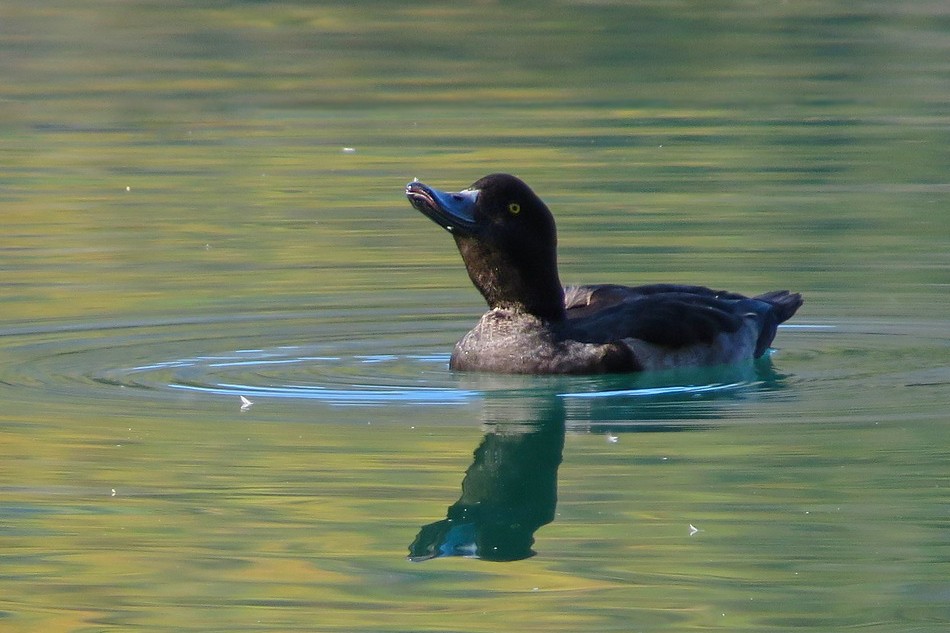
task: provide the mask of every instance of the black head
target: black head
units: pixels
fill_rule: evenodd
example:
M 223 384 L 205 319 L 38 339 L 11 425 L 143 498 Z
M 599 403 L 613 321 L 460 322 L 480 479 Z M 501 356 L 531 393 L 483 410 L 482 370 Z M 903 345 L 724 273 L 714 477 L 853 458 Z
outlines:
M 544 319 L 556 320 L 564 317 L 563 291 L 557 272 L 556 249 L 557 241 L 555 224 L 552 214 L 540 198 L 522 180 L 507 174 L 492 174 L 477 181 L 468 188 L 456 193 L 442 192 L 415 180 L 407 185 L 406 194 L 412 206 L 453 234 L 471 279 L 491 307 L 519 309 Z

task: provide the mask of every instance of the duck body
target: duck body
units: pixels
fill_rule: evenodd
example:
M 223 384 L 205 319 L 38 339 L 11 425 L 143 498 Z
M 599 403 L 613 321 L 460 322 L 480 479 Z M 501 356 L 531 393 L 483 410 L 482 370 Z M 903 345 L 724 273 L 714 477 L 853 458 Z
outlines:
M 456 345 L 449 364 L 453 370 L 537 374 L 586 374 L 631 372 L 706 366 L 747 361 L 765 354 L 775 335 L 778 324 L 790 318 L 803 303 L 800 294 L 777 290 L 753 297 L 699 286 L 672 284 L 629 286 L 609 284 L 562 287 L 557 273 L 555 224 L 549 209 L 524 182 L 508 174 L 493 174 L 456 193 L 447 193 L 414 181 L 405 190 L 412 206 L 452 233 L 474 285 L 481 291 L 490 309 Z

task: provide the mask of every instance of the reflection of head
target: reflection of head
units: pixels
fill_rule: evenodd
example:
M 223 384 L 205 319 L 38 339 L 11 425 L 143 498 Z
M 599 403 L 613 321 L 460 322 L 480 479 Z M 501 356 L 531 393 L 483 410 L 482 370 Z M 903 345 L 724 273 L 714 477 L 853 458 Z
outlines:
M 553 520 L 557 493 L 557 470 L 561 460 L 564 437 L 563 416 L 554 421 L 549 417 L 533 424 L 526 424 L 522 414 L 517 424 L 494 423 L 474 453 L 474 459 L 463 478 L 461 495 L 456 503 L 449 507 L 445 519 L 423 526 L 408 550 L 410 560 L 419 561 L 448 556 L 463 556 L 495 561 L 513 561 L 533 556 L 534 531 Z M 544 407 L 543 412 L 550 416 L 550 408 Z
M 536 553 L 530 548 L 534 541 L 533 535 L 534 529 L 518 524 L 505 523 L 501 524 L 483 521 L 474 516 L 478 514 L 478 508 L 463 509 L 453 505 L 449 513 L 469 516 L 452 517 L 435 522 L 423 527 L 409 548 L 409 560 L 418 562 L 441 557 L 460 556 L 500 562 L 520 560 L 531 557 Z

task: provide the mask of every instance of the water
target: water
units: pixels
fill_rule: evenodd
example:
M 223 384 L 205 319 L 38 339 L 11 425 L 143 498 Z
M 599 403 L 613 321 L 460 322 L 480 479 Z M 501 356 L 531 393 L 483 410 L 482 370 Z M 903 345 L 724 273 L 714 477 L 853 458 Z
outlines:
M 6 3 L 0 13 L 0 197 L 5 221 L 0 250 L 0 629 L 12 631 L 196 631 L 799 630 L 944 631 L 950 621 L 950 505 L 948 465 L 948 129 L 950 25 L 941 2 L 785 4 L 520 3 L 516 6 L 367 3 Z M 497 170 L 513 171 L 531 183 L 556 212 L 564 282 L 705 283 L 750 293 L 785 287 L 805 293 L 806 306 L 779 332 L 772 357 L 756 365 L 652 376 L 502 377 L 448 372 L 448 354 L 483 309 L 446 234 L 410 208 L 401 191 L 413 177 L 450 189 Z

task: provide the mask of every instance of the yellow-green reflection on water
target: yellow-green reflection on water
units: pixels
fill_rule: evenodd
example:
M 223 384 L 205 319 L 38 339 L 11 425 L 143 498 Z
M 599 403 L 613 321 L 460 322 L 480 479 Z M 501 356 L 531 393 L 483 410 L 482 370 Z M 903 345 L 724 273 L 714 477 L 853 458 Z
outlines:
M 0 197 L 4 220 L 0 264 L 0 629 L 14 631 L 174 630 L 183 631 L 813 630 L 944 631 L 950 621 L 947 447 L 948 122 L 950 43 L 944 7 L 934 2 L 708 3 L 286 3 L 13 2 L 0 9 Z M 807 294 L 803 313 L 776 340 L 775 374 L 716 391 L 644 396 L 641 383 L 496 380 L 449 375 L 444 356 L 482 309 L 448 236 L 409 208 L 401 189 L 413 176 L 450 189 L 499 169 L 520 174 L 549 202 L 558 219 L 564 282 L 701 282 L 750 293 L 786 286 Z M 533 532 L 535 557 L 506 564 L 450 557 L 410 564 L 409 543 L 461 498 L 473 451 L 552 423 L 566 426 L 554 517 Z M 301 388 L 304 398 L 261 396 L 243 413 L 236 395 L 247 386 Z M 242 355 L 294 361 L 286 366 L 211 367 Z M 618 398 L 585 397 L 614 389 Z

